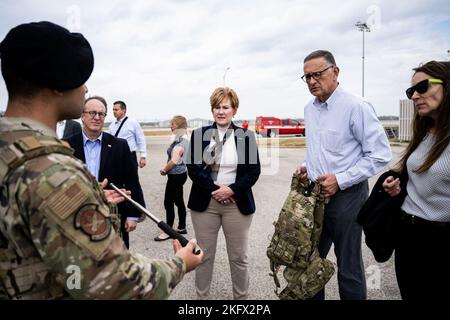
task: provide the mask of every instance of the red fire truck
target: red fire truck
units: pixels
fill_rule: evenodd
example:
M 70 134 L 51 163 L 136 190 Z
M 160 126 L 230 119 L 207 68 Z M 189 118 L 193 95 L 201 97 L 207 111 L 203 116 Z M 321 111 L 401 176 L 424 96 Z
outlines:
M 286 135 L 305 136 L 305 127 L 303 121 L 289 118 L 281 119 L 274 117 L 269 116 L 269 117 L 260 116 L 256 118 L 255 125 L 255 132 L 265 137 L 275 137 L 279 135 Z

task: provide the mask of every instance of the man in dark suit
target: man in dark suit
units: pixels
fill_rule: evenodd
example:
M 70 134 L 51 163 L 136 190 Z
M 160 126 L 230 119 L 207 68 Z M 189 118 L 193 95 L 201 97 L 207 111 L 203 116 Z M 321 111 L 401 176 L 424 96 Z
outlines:
M 143 194 L 138 178 L 137 168 L 133 163 L 131 152 L 127 142 L 123 139 L 117 138 L 103 131 L 107 108 L 107 104 L 104 98 L 96 96 L 86 99 L 85 106 L 81 118 L 83 125 L 82 133 L 70 137 L 67 141 L 75 151 L 74 155 L 85 163 L 91 173 L 100 181 L 107 179 L 109 183 L 113 183 L 120 188 L 124 188 L 131 191 L 131 197 L 143 206 L 145 206 Z M 118 210 L 121 217 L 121 231 L 124 242 L 128 249 L 129 245 L 129 232 L 135 230 L 138 221 L 141 216 L 140 212 L 128 203 L 123 203 L 118 205 Z
M 74 120 L 63 120 L 58 122 L 57 125 L 56 132 L 59 139 L 68 140 L 66 139 L 70 137 L 77 134 L 80 134 L 82 130 L 80 123 Z

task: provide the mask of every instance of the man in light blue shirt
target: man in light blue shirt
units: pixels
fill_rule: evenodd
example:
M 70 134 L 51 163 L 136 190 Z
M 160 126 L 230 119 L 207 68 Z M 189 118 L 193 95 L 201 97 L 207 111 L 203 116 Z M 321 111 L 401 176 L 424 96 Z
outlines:
M 134 158 L 136 158 L 136 164 L 142 169 L 146 164 L 146 156 L 147 158 L 146 143 L 145 136 L 141 127 L 138 121 L 127 116 L 126 115 L 126 106 L 125 102 L 119 100 L 113 103 L 113 113 L 116 120 L 111 123 L 109 127 L 109 133 L 114 136 L 127 140 L 129 146 Z M 139 152 L 139 163 L 137 160 L 137 152 Z
M 324 225 L 319 246 L 321 257 L 326 257 L 333 242 L 337 259 L 339 292 L 341 299 L 352 299 L 365 300 L 367 294 L 361 248 L 362 227 L 356 222 L 357 215 L 368 196 L 368 179 L 381 171 L 391 161 L 391 151 L 387 137 L 371 104 L 343 90 L 338 81 L 339 70 L 331 53 L 323 50 L 312 52 L 304 60 L 304 74 L 302 78 L 306 83 L 310 92 L 315 98 L 305 106 L 305 123 L 307 138 L 306 167 L 302 166 L 296 170 L 302 179 L 309 179 L 321 184 L 323 196 L 328 200 L 325 209 Z M 323 289 L 314 299 L 324 299 Z

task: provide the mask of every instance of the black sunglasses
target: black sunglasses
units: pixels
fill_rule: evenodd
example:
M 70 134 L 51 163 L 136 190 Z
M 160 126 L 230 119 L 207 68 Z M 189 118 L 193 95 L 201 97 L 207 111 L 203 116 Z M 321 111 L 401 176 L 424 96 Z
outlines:
M 407 95 L 408 99 L 411 99 L 415 91 L 416 93 L 416 90 L 419 94 L 423 94 L 427 92 L 430 83 L 438 83 L 443 84 L 443 81 L 439 79 L 426 79 L 424 80 L 419 82 L 415 85 L 411 87 L 406 90 L 406 97 Z

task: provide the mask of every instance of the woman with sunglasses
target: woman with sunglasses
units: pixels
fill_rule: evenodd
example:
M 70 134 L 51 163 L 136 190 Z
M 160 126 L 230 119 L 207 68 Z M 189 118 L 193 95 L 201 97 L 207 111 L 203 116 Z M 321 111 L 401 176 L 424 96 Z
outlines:
M 429 299 L 441 299 L 450 297 L 450 225 L 450 66 L 450 62 L 431 61 L 413 70 L 412 87 L 406 90 L 407 98 L 412 99 L 416 109 L 413 125 L 413 134 L 412 139 L 398 165 L 398 170 L 401 174 L 401 178 L 395 179 L 391 176 L 386 179 L 383 184 L 384 191 L 394 197 L 399 197 L 403 194 L 405 198 L 401 207 L 397 244 L 395 250 L 395 267 L 397 280 L 402 298 L 406 300 Z M 406 186 L 406 197 L 401 189 L 400 182 Z

